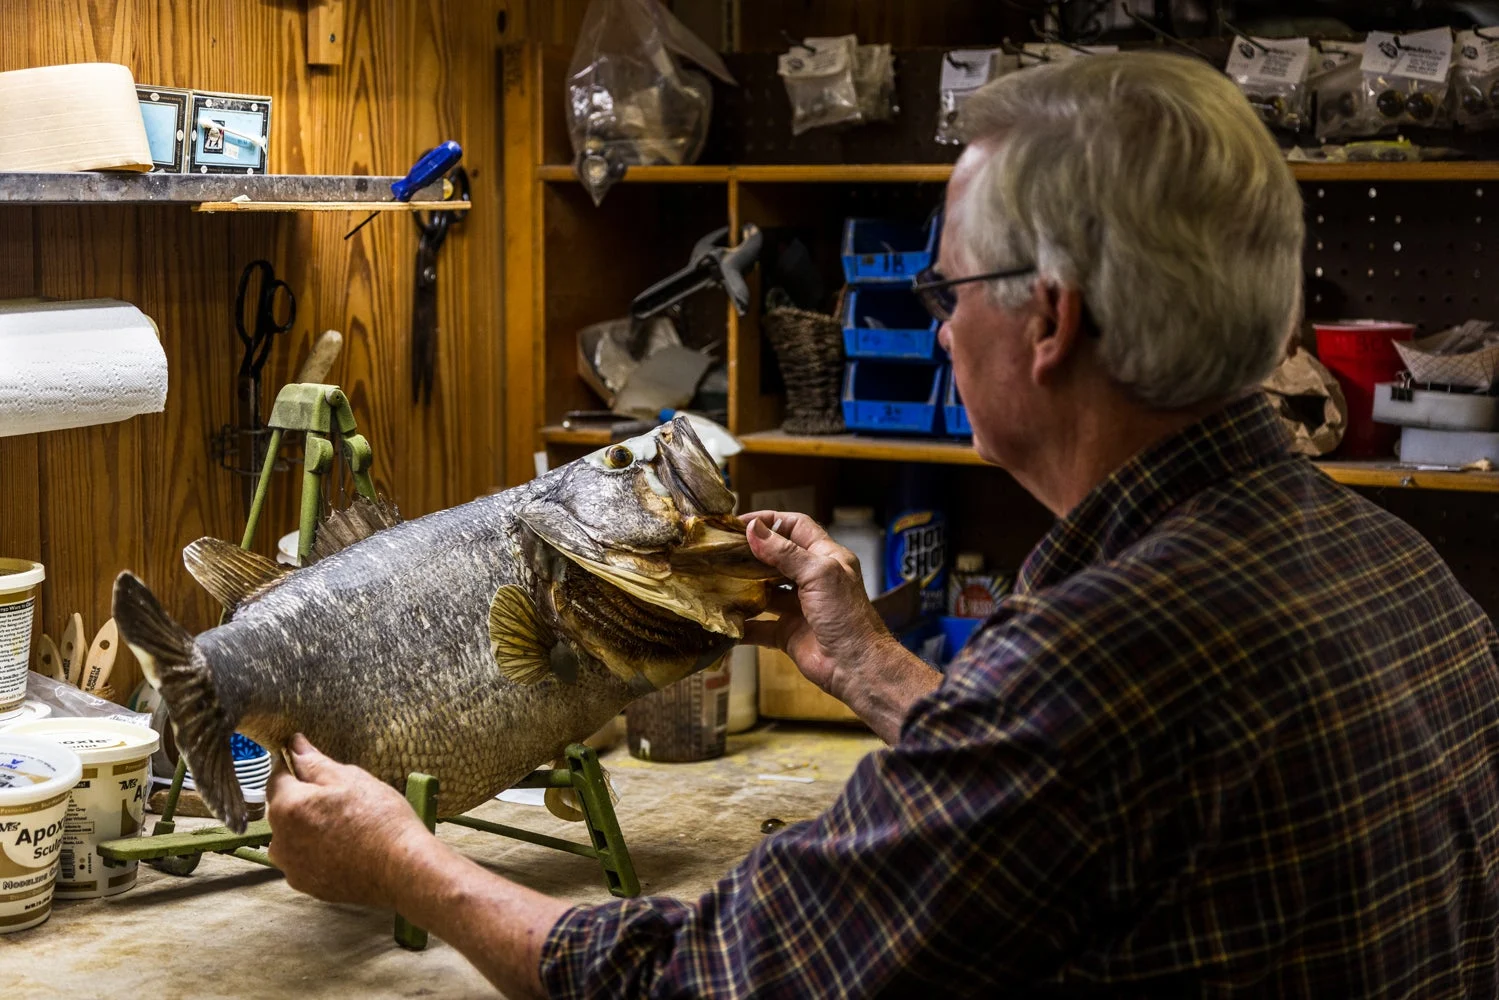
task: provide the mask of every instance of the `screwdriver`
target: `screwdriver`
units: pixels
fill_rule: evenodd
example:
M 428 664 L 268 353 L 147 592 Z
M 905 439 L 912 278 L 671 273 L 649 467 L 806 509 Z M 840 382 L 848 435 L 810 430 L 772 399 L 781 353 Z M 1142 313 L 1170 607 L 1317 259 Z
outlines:
M 415 193 L 446 173 L 461 159 L 462 151 L 460 144 L 451 140 L 447 140 L 422 155 L 404 177 L 391 184 L 391 191 L 398 202 L 408 202 Z M 379 213 L 373 212 L 344 236 L 345 241 L 351 237 Z

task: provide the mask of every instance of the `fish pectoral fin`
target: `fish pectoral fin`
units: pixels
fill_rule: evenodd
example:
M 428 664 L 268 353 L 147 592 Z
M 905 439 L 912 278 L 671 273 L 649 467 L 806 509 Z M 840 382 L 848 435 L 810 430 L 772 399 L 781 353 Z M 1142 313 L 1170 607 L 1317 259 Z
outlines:
M 183 551 L 184 565 L 193 577 L 222 605 L 231 611 L 248 598 L 272 586 L 289 574 L 290 570 L 259 554 L 245 550 L 227 541 L 210 537 L 205 537 L 189 544 Z
M 555 640 L 551 629 L 543 622 L 534 602 L 521 587 L 508 583 L 497 590 L 489 611 L 489 630 L 492 655 L 503 676 L 515 683 L 528 685 L 540 682 L 550 675 L 553 667 L 551 655 Z
M 307 561 L 308 565 L 334 554 L 385 529 L 400 523 L 401 519 L 398 509 L 382 495 L 373 502 L 362 496 L 357 496 L 348 507 L 334 511 L 317 527 L 311 552 Z

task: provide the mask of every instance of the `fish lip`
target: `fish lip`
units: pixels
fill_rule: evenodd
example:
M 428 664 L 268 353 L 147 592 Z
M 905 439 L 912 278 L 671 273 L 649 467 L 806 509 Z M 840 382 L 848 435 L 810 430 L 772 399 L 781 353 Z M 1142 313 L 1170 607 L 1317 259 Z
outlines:
M 737 503 L 737 497 L 724 483 L 718 468 L 711 455 L 698 437 L 687 417 L 679 415 L 661 429 L 658 438 L 658 453 L 654 463 L 657 476 L 667 488 L 682 517 L 731 515 Z

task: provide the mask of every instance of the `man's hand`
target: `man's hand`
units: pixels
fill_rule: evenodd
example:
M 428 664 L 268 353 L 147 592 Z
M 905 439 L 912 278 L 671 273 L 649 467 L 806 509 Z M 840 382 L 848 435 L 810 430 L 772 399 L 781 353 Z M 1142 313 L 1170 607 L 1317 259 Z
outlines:
M 300 733 L 287 746 L 293 771 L 278 760 L 268 785 L 268 813 L 273 836 L 269 849 L 270 858 L 284 873 L 290 887 L 328 902 L 348 902 L 393 909 L 400 870 L 415 850 L 444 851 L 401 794 L 360 768 L 338 763 L 322 754 Z
M 787 577 L 797 587 L 794 595 L 776 595 L 770 609 L 780 615 L 779 620 L 745 622 L 745 642 L 783 649 L 808 679 L 844 702 L 881 737 L 893 744 L 908 709 L 919 697 L 937 687 L 941 676 L 908 651 L 890 634 L 865 593 L 857 556 L 832 540 L 820 526 L 803 514 L 761 511 L 746 515 L 748 543 L 755 556 Z

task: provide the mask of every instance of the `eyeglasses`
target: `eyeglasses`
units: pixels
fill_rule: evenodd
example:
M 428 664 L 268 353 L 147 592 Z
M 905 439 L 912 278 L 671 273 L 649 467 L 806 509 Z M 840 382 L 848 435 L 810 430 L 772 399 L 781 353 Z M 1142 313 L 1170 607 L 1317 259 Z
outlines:
M 957 305 L 957 296 L 954 290 L 955 286 L 972 282 L 998 280 L 1025 276 L 1036 272 L 1036 267 L 1032 265 L 958 278 L 947 278 L 934 267 L 928 267 L 917 275 L 912 290 L 931 315 L 943 323 L 950 320 Z

